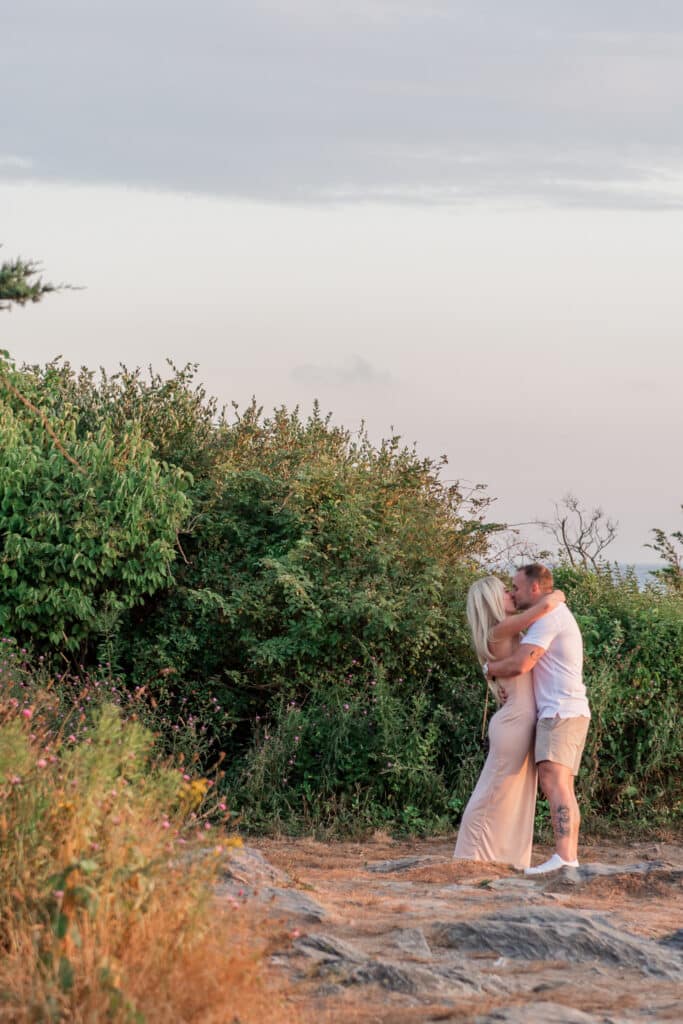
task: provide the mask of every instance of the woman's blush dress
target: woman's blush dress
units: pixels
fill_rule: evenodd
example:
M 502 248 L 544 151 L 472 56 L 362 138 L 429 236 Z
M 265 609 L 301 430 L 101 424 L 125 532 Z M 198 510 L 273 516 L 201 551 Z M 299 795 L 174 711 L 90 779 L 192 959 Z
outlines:
M 536 713 L 531 672 L 505 681 L 508 698 L 491 719 L 489 726 L 489 752 L 480 777 L 464 812 L 457 838 L 454 854 L 455 858 L 510 864 L 520 869 L 530 866 L 537 787 L 537 771 L 534 759 Z

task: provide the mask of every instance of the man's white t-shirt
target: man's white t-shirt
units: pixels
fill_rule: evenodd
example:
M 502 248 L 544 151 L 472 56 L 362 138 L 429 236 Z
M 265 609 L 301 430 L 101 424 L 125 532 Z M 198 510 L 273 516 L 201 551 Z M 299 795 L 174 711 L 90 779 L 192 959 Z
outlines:
M 565 604 L 561 605 L 532 624 L 521 640 L 521 644 L 542 647 L 546 653 L 538 660 L 532 671 L 534 691 L 539 719 L 558 716 L 564 718 L 585 716 L 591 718 L 582 675 L 583 661 L 583 643 L 579 628 L 574 617 Z

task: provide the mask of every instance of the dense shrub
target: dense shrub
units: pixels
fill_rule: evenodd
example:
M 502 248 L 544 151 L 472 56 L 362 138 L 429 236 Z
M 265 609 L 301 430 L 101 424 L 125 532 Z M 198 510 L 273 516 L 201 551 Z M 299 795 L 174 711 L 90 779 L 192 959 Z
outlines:
M 584 637 L 586 679 L 593 716 L 579 785 L 588 811 L 596 818 L 606 812 L 644 823 L 655 821 L 680 826 L 683 819 L 683 789 L 680 778 L 683 761 L 683 737 L 680 726 L 680 709 L 683 702 L 683 603 L 680 598 L 652 588 L 640 591 L 634 575 L 607 568 L 597 573 L 565 568 L 556 571 L 556 580 L 565 590 Z
M 69 461 L 13 394 L 6 396 L 2 421 L 14 452 L 4 482 L 7 516 L 0 567 L 16 593 L 4 605 L 4 621 L 21 642 L 42 642 L 87 670 L 100 654 L 125 680 L 130 693 L 144 692 L 159 710 L 167 750 L 177 750 L 179 722 L 196 729 L 197 752 L 207 763 L 228 751 L 225 785 L 246 826 L 347 831 L 381 824 L 419 831 L 455 824 L 484 760 L 484 688 L 464 620 L 464 597 L 488 549 L 487 498 L 441 481 L 441 464 L 419 456 L 395 437 L 374 446 L 363 432 L 355 436 L 315 410 L 306 418 L 282 408 L 265 418 L 255 405 L 227 417 L 195 384 L 191 366 L 167 378 L 123 370 L 110 378 L 52 363 L 16 373 L 25 395 L 54 425 L 85 474 Z M 556 573 L 585 634 L 587 683 L 594 713 L 581 787 L 584 812 L 668 823 L 680 820 L 680 742 L 675 724 L 681 697 L 681 598 L 654 590 L 642 593 L 629 575 L 562 568 Z
M 82 660 L 99 637 L 114 630 L 121 614 L 172 580 L 170 566 L 175 554 L 177 532 L 189 513 L 185 474 L 155 459 L 150 441 L 143 438 L 139 424 L 129 423 L 117 434 L 106 419 L 79 438 L 76 431 L 77 417 L 65 408 L 59 418 L 53 417 L 53 426 L 70 450 L 55 445 L 40 416 L 27 410 L 0 382 L 0 577 L 0 630 L 39 647 L 63 648 Z M 31 374 L 17 375 L 27 392 L 36 390 Z

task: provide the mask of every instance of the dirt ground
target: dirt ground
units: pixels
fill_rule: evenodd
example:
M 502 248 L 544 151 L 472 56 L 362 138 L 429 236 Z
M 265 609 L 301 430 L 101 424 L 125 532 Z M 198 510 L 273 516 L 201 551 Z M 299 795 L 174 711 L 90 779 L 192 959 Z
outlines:
M 366 842 L 321 842 L 310 839 L 261 839 L 251 844 L 279 876 L 269 909 L 282 937 L 274 946 L 272 963 L 290 978 L 293 1019 L 322 1023 L 395 1024 L 455 1020 L 484 1024 L 489 1021 L 618 1024 L 683 1020 L 683 961 L 678 931 L 683 925 L 683 841 L 584 844 L 579 853 L 582 867 L 595 865 L 595 875 L 573 880 L 562 873 L 532 881 L 506 866 L 452 860 L 453 839 L 396 841 L 380 832 Z M 495 948 L 446 949 L 438 942 L 444 926 L 494 922 L 498 914 L 511 921 L 512 932 L 528 919 L 560 921 L 591 925 L 594 919 L 607 927 L 616 944 L 645 941 L 642 963 L 626 965 L 610 952 L 574 953 L 570 943 L 550 959 L 521 948 L 501 955 Z M 311 901 L 312 912 L 282 905 L 282 894 Z M 550 851 L 537 846 L 533 861 L 543 860 Z M 660 953 L 669 959 L 662 970 L 657 966 Z

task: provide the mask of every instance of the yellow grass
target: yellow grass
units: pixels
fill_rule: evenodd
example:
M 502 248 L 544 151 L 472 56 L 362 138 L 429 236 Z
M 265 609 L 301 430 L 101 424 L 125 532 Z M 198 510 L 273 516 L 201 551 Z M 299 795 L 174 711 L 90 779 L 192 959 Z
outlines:
M 51 695 L 34 696 L 31 704 L 9 700 L 0 701 L 0 1020 L 20 1024 L 39 1021 L 144 1024 L 187 1022 L 226 1024 L 297 1024 L 300 1018 L 283 984 L 268 965 L 268 954 L 274 940 L 284 949 L 288 937 L 274 935 L 252 907 L 225 902 L 220 906 L 212 896 L 216 877 L 234 842 L 221 826 L 218 802 L 210 803 L 210 784 L 153 761 L 150 735 L 135 722 L 125 722 L 115 708 L 105 707 L 87 728 L 68 734 L 57 722 Z

